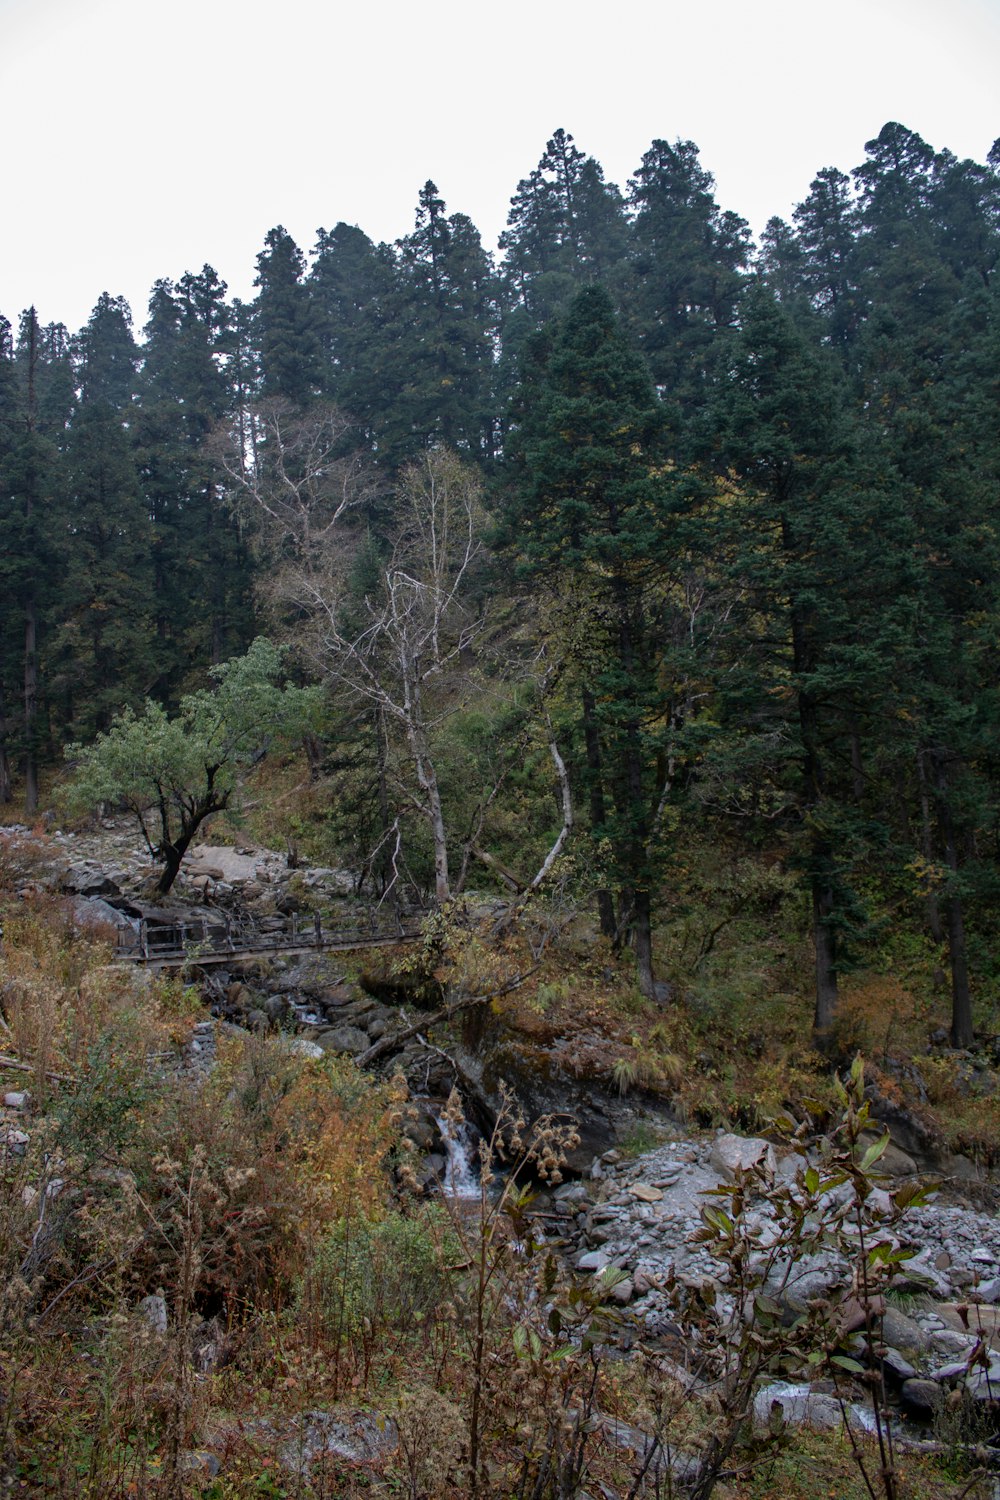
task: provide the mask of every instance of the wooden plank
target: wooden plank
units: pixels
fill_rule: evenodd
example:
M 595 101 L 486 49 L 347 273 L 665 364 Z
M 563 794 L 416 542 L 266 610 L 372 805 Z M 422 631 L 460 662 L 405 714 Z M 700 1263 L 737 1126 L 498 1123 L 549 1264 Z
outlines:
M 242 945 L 237 944 L 192 955 L 175 945 L 172 949 L 148 950 L 122 950 L 118 955 L 121 959 L 155 969 L 183 967 L 187 965 L 208 967 L 236 960 L 249 960 L 280 955 L 295 955 L 318 951 L 315 939 L 284 942 L 279 939 L 273 943 L 259 940 Z M 348 951 L 415 941 L 421 937 L 420 929 L 383 935 L 363 935 L 324 934 L 321 951 Z

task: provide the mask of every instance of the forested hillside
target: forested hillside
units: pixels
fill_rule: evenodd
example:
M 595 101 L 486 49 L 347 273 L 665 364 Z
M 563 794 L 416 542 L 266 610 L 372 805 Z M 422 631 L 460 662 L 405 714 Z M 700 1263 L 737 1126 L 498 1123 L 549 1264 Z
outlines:
M 39 809 L 39 780 L 62 765 L 63 745 L 108 732 L 118 711 L 154 700 L 169 712 L 261 633 L 288 645 L 293 676 L 325 685 L 323 718 L 305 741 L 314 775 L 331 789 L 322 834 L 379 894 L 408 888 L 443 900 L 470 885 L 525 892 L 558 878 L 593 907 L 610 942 L 633 945 L 642 992 L 658 996 L 657 931 L 669 917 L 683 838 L 738 839 L 802 882 L 816 953 L 816 1033 L 827 1034 L 843 976 L 874 940 L 874 905 L 948 953 L 956 1045 L 973 1040 L 972 995 L 996 1001 L 989 912 L 998 891 L 1000 512 L 1000 141 L 985 164 L 959 160 L 894 122 L 885 126 L 853 174 L 820 170 L 789 224 L 773 218 L 756 247 L 744 219 L 720 206 L 694 143 L 654 141 L 623 191 L 560 129 L 514 194 L 498 258 L 428 181 L 420 191 L 412 234 L 390 246 L 340 222 L 302 250 L 279 225 L 264 236 L 253 303 L 233 302 L 211 266 L 156 282 L 140 332 L 123 300 L 105 292 L 78 334 L 30 309 L 0 329 L 0 801 Z

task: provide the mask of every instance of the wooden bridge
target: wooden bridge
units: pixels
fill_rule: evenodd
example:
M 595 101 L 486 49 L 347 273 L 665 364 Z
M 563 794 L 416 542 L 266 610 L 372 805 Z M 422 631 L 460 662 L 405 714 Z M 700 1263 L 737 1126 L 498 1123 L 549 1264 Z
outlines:
M 209 967 L 232 962 L 321 951 L 347 951 L 411 942 L 422 936 L 419 925 L 406 925 L 394 916 L 334 929 L 324 928 L 318 913 L 305 924 L 295 915 L 279 927 L 264 929 L 244 921 L 235 922 L 220 912 L 221 921 L 211 923 L 201 917 L 168 923 L 140 920 L 137 932 L 120 930 L 115 952 L 116 959 L 156 969 L 176 969 L 188 966 Z

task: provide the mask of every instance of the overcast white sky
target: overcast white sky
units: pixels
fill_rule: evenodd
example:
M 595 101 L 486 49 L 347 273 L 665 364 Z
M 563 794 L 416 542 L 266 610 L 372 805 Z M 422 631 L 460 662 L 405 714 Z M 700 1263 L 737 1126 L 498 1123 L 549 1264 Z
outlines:
M 0 310 L 12 321 L 32 301 L 43 319 L 81 327 L 101 290 L 126 295 L 141 329 L 152 281 L 211 263 L 238 296 L 251 297 L 255 257 L 269 228 L 281 222 L 308 252 L 319 226 L 356 222 L 374 239 L 394 239 L 411 230 L 418 188 L 432 177 L 451 211 L 468 212 L 493 248 L 517 182 L 535 166 L 553 129 L 562 126 L 622 187 L 654 137 L 694 139 L 716 180 L 719 203 L 746 216 L 757 233 L 772 213 L 787 216 L 822 166 L 854 167 L 885 120 L 897 119 L 935 146 L 982 161 L 1000 130 L 1000 0 L 754 0 L 605 0 L 505 0 L 491 6 L 471 0 L 170 0 L 0 0 L 0 106 L 5 224 L 0 240 Z

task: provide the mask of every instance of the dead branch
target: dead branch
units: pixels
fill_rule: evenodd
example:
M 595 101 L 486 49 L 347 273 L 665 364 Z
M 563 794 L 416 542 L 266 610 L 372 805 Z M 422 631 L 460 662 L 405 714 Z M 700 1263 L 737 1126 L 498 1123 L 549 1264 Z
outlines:
M 37 1070 L 34 1066 L 5 1056 L 0 1056 L 0 1069 L 5 1068 L 34 1075 Z M 71 1076 L 47 1070 L 43 1074 L 49 1080 L 62 1083 L 75 1084 L 77 1080 Z
M 397 1050 L 408 1041 L 433 1027 L 477 1006 L 489 1003 L 519 988 L 538 968 L 534 965 L 502 987 L 449 1004 L 417 1023 L 394 1035 L 381 1038 L 366 1050 L 355 1057 L 356 1064 L 360 1069 Z

